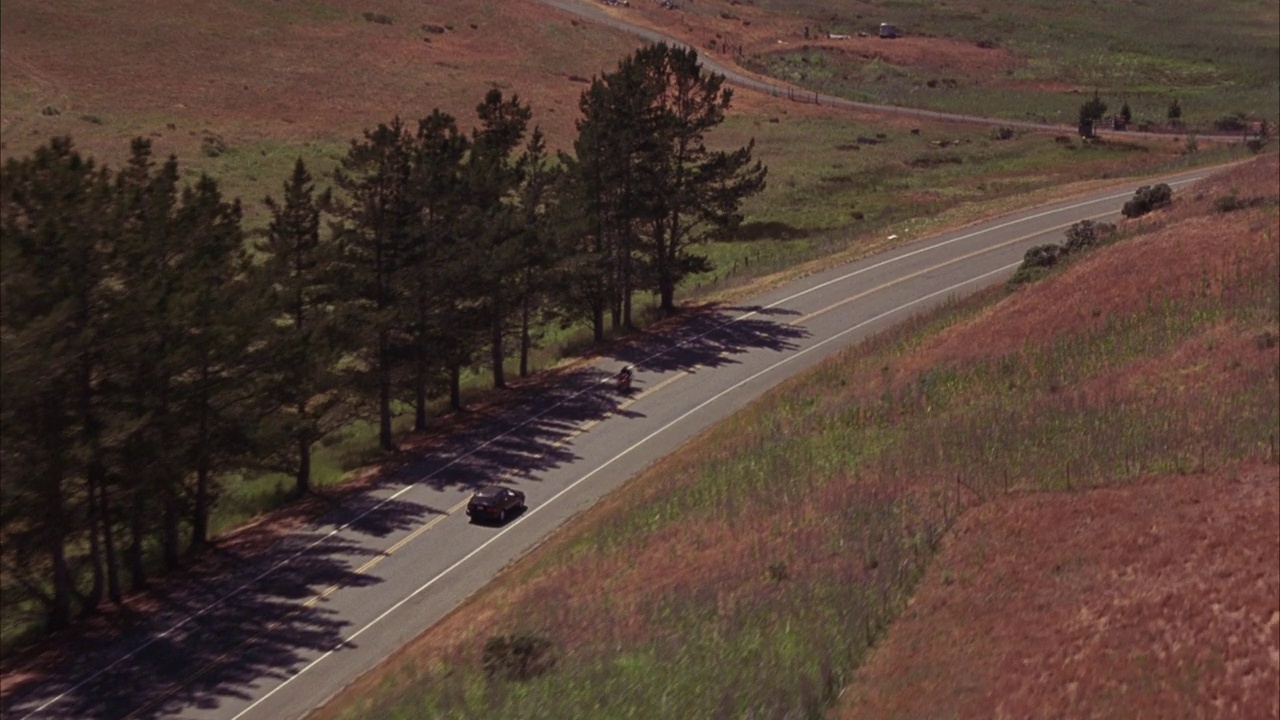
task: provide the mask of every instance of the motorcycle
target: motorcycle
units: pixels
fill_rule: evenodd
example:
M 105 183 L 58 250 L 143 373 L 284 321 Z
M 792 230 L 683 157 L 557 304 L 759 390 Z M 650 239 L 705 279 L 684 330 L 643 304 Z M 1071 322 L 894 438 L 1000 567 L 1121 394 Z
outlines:
M 624 368 L 616 377 L 617 389 L 620 394 L 629 394 L 632 386 L 632 371 L 628 368 Z

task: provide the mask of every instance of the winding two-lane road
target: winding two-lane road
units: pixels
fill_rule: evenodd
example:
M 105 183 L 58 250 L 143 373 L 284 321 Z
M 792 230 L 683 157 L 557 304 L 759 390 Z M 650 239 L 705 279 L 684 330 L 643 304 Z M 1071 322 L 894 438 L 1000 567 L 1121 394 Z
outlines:
M 571 374 L 555 387 L 524 398 L 516 409 L 454 439 L 443 452 L 419 458 L 393 478 L 259 555 L 227 558 L 234 571 L 196 582 L 122 640 L 87 646 L 76 659 L 4 697 L 4 718 L 207 718 L 261 720 L 300 717 L 425 630 L 563 523 L 696 433 L 745 405 L 784 379 L 916 312 L 1007 278 L 1030 245 L 1061 240 L 1063 230 L 1081 219 L 1113 219 L 1139 183 L 1132 183 L 924 239 L 886 253 L 793 282 L 738 306 L 697 316 L 674 333 L 627 349 L 617 359 Z M 462 509 L 471 488 L 499 478 L 527 492 L 530 510 L 501 528 L 470 525 Z M 623 363 L 637 367 L 635 395 L 619 398 L 608 378 Z M 1177 187 L 1207 174 L 1200 171 L 1160 179 Z

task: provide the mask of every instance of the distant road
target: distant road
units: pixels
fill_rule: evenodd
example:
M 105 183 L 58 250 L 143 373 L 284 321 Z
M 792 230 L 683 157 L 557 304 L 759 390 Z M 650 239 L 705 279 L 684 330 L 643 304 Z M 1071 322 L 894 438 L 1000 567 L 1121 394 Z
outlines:
M 85 640 L 76 653 L 35 681 L 6 692 L 0 710 L 5 719 L 91 720 L 186 718 L 202 720 L 286 720 L 303 716 L 430 627 L 565 522 L 698 433 L 738 410 L 784 380 L 916 313 L 1007 279 L 1031 245 L 1062 239 L 1065 228 L 1083 219 L 1112 220 L 1137 186 L 1163 180 L 1176 188 L 1210 173 L 1202 170 L 1140 181 L 1004 216 L 919 240 L 885 253 L 797 280 L 738 305 L 693 316 L 669 335 L 656 336 L 519 399 L 512 407 L 418 458 L 371 490 L 346 501 L 319 521 L 284 537 L 268 550 L 239 555 L 224 547 L 225 572 L 193 579 L 161 599 L 161 610 L 141 617 L 128 636 L 108 641 Z M 472 488 L 496 480 L 524 490 L 530 509 L 502 527 L 472 526 L 462 510 Z M 608 378 L 624 364 L 636 367 L 634 395 L 618 396 Z
M 723 76 L 732 84 L 797 102 L 917 118 L 924 120 L 952 122 L 1076 135 L 1079 129 L 1074 126 L 972 116 L 898 106 L 859 102 L 767 81 L 744 73 L 723 63 L 703 48 L 695 47 L 684 41 L 648 27 L 631 23 L 620 17 L 604 11 L 597 2 L 589 0 L 537 0 L 541 3 L 581 17 L 592 22 L 633 34 L 653 43 L 660 42 L 696 50 L 704 69 Z M 1133 131 L 1118 131 L 1100 128 L 1095 131 L 1099 136 L 1142 138 L 1160 137 L 1167 135 Z M 1191 133 L 1204 140 L 1228 141 L 1244 139 L 1242 135 L 1216 135 Z

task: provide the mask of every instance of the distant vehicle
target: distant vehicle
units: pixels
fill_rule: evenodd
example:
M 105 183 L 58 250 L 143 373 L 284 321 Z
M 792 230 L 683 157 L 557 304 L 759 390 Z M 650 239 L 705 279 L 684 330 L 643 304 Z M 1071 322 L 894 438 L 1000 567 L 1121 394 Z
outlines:
M 466 512 L 473 522 L 488 521 L 504 523 L 513 516 L 526 509 L 526 498 L 523 492 L 499 485 L 490 485 L 481 488 L 475 492 L 467 504 Z

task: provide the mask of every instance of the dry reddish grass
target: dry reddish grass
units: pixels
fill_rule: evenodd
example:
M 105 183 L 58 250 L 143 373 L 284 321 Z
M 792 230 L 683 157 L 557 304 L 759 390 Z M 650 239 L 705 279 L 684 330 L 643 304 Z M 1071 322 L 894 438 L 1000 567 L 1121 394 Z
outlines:
M 772 15 L 748 4 L 737 4 L 724 0 L 700 0 L 696 4 L 683 3 L 681 12 L 670 12 L 647 0 L 637 0 L 630 8 L 610 10 L 616 17 L 654 28 L 699 47 L 719 61 L 735 66 L 742 57 L 760 56 L 800 49 L 821 48 L 869 61 L 879 59 L 892 64 L 927 71 L 946 72 L 949 77 L 975 77 L 987 83 L 1006 77 L 1006 71 L 1020 66 L 1025 62 L 1004 48 L 983 49 L 970 42 L 938 37 L 904 36 L 889 43 L 877 37 L 853 37 L 843 40 L 829 40 L 826 31 L 801 18 Z M 805 39 L 805 26 L 810 24 L 811 36 Z
M 930 367 L 963 365 L 997 358 L 1062 336 L 1098 329 L 1114 317 L 1128 314 L 1148 304 L 1183 295 L 1190 290 L 1213 292 L 1240 267 L 1276 267 L 1280 257 L 1273 211 L 1258 209 L 1222 214 L 1207 212 L 1213 200 L 1235 190 L 1240 197 L 1277 197 L 1280 193 L 1275 156 L 1259 159 L 1176 195 L 1174 206 L 1146 217 L 1120 222 L 1119 231 L 1137 233 L 1139 237 L 1077 260 L 1069 273 L 1059 274 L 1011 296 L 968 321 L 952 327 L 934 337 L 892 369 L 887 380 L 897 388 Z M 882 393 L 884 378 L 869 378 L 868 397 Z
M 292 143 L 321 138 L 348 138 L 397 114 L 414 121 L 437 107 L 458 117 L 464 130 L 473 124 L 474 108 L 489 88 L 496 87 L 530 102 L 553 147 L 565 147 L 572 136 L 582 84 L 569 78 L 575 73 L 587 76 L 614 65 L 619 57 L 640 44 L 633 36 L 590 25 L 536 2 L 481 4 L 466 0 L 444 0 L 427 4 L 408 0 L 385 0 L 374 5 L 350 0 L 328 2 L 341 16 L 314 20 L 292 3 L 223 3 L 215 13 L 194 0 L 145 0 L 124 4 L 45 3 L 32 0 L 4 2 L 2 80 L 5 90 L 3 125 L 5 156 L 26 153 L 54 134 L 71 132 L 93 156 L 113 160 L 127 151 L 118 138 L 132 134 L 151 136 L 160 152 L 194 156 L 206 128 L 223 134 L 230 145 L 266 138 Z M 371 9 L 394 17 L 394 25 L 366 22 L 360 14 Z M 454 26 L 452 31 L 435 35 L 420 28 L 425 24 Z M 80 120 L 80 115 L 96 115 L 105 122 L 101 127 Z M 46 105 L 60 109 L 56 118 L 39 115 Z
M 1277 717 L 1280 709 L 1280 472 L 1273 464 L 1208 476 L 1153 478 L 1143 484 L 1072 494 L 1037 495 L 989 503 L 964 515 L 918 589 L 915 599 L 848 689 L 839 718 L 1076 718 Z

